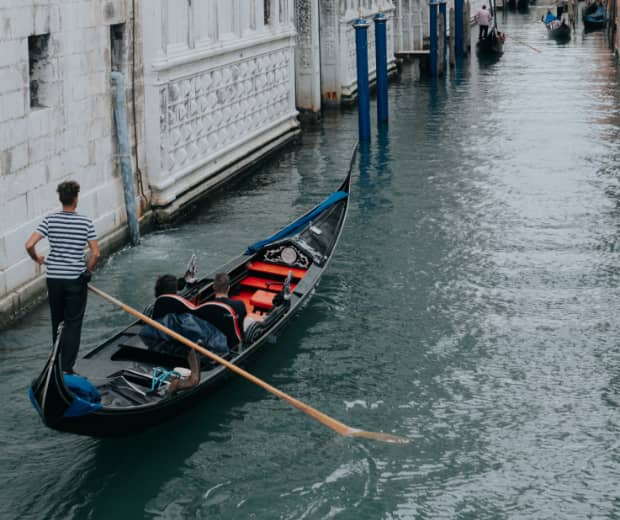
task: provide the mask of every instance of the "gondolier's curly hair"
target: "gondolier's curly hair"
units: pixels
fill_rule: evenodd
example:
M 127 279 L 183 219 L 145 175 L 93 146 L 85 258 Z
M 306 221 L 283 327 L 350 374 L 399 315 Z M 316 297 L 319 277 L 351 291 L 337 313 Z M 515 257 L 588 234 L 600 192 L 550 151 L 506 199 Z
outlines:
M 78 194 L 80 190 L 80 185 L 75 181 L 66 181 L 59 184 L 57 188 L 57 193 L 59 194 L 59 198 L 60 202 L 64 205 L 68 205 L 73 203 Z

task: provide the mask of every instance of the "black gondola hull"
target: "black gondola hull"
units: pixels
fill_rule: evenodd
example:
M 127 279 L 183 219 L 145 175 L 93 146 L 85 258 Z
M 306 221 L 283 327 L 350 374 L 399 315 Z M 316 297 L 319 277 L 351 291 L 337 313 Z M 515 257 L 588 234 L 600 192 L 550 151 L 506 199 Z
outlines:
M 171 419 L 203 401 L 236 374 L 224 366 L 215 364 L 203 373 L 197 386 L 170 394 L 156 395 L 141 390 L 129 381 L 126 389 L 114 388 L 122 405 L 109 398 L 96 410 L 73 417 L 62 415 L 69 405 L 72 395 L 64 383 L 58 356 L 50 355 L 47 366 L 31 387 L 31 397 L 46 426 L 60 431 L 96 437 L 120 436 L 142 431 Z M 325 207 L 319 205 L 293 224 L 308 217 L 308 222 L 291 236 L 269 242 L 254 252 L 246 252 L 208 275 L 186 293 L 187 298 L 192 297 L 197 301 L 205 294 L 206 302 L 215 272 L 228 272 L 232 279 L 248 280 L 247 271 L 252 264 L 283 247 L 297 247 L 302 257 L 309 263 L 292 289 L 289 300 L 272 308 L 241 350 L 233 354 L 229 362 L 239 367 L 248 365 L 256 355 L 267 348 L 277 348 L 277 343 L 268 341 L 293 318 L 312 295 L 321 277 L 331 260 L 341 235 L 348 210 L 351 175 L 351 170 L 335 194 L 339 195 L 332 204 Z M 116 364 L 128 372 L 133 365 L 140 366 L 139 357 L 129 363 L 119 353 L 128 351 L 150 356 L 149 350 L 126 344 L 138 337 L 134 330 L 141 329 L 141 322 L 137 321 L 104 342 L 78 361 L 77 371 L 95 380 L 114 377 Z M 277 271 L 292 269 L 273 260 L 273 269 Z M 106 389 L 106 383 L 97 388 Z
M 476 47 L 477 53 L 481 55 L 496 56 L 503 54 L 503 42 L 493 33 L 489 33 L 488 36 L 478 41 Z
M 547 27 L 548 32 L 548 36 L 553 39 L 559 41 L 565 41 L 570 40 L 571 36 L 571 28 L 567 25 L 562 25 L 559 27 L 554 29 Z

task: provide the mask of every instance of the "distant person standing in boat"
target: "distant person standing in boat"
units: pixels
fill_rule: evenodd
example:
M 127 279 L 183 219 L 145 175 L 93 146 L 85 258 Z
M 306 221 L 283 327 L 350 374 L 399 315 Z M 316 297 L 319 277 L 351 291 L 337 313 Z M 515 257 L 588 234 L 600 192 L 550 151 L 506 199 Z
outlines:
M 487 10 L 486 5 L 482 5 L 481 9 L 475 14 L 475 19 L 479 26 L 479 40 L 485 38 L 488 34 L 488 30 L 492 17 L 492 16 L 489 10 Z
M 73 368 L 79 349 L 82 323 L 87 301 L 87 285 L 90 280 L 92 272 L 100 256 L 99 248 L 94 225 L 91 219 L 76 212 L 80 187 L 76 181 L 65 181 L 58 185 L 57 190 L 63 210 L 46 216 L 29 238 L 25 245 L 28 254 L 37 264 L 46 266 L 48 297 L 51 314 L 54 344 L 56 342 L 59 323 L 64 322 L 60 347 L 62 368 L 65 373 L 73 373 Z M 46 258 L 36 252 L 36 245 L 42 238 L 47 238 L 50 246 L 49 253 Z M 85 255 L 86 245 L 91 252 L 87 261 Z
M 556 0 L 556 15 L 558 19 L 561 19 L 564 12 L 568 11 L 568 0 Z

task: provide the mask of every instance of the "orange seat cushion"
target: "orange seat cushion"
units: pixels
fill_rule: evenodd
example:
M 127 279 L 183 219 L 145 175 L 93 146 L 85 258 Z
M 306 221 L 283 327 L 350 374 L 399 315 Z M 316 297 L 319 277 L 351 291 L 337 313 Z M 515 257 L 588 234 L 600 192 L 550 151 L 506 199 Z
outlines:
M 250 303 L 255 307 L 263 309 L 271 309 L 273 306 L 273 299 L 276 293 L 271 292 L 262 290 L 258 290 L 251 296 Z
M 257 261 L 253 261 L 248 264 L 248 269 L 254 271 L 278 275 L 285 277 L 287 276 L 290 270 L 294 279 L 301 279 L 305 275 L 307 270 L 283 265 L 273 264 Z
M 249 276 L 241 280 L 240 284 L 245 287 L 250 287 L 272 291 L 279 292 L 283 289 L 283 283 L 281 282 L 266 278 L 257 277 Z M 291 290 L 295 289 L 295 284 L 291 283 Z

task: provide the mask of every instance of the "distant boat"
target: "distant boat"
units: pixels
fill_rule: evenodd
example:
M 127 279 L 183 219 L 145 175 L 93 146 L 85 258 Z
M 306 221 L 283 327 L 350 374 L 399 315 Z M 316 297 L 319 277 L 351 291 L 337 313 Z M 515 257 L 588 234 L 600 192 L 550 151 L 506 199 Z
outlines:
M 529 4 L 530 4 L 529 0 L 517 0 L 517 10 L 521 12 L 527 12 L 529 9 Z
M 570 39 L 571 35 L 571 30 L 569 25 L 562 21 L 561 25 L 554 25 L 553 22 L 546 24 L 547 29 L 549 37 L 550 37 L 558 41 L 565 41 Z
M 504 35 L 494 26 L 489 32 L 486 37 L 481 39 L 477 43 L 476 48 L 478 55 L 497 56 L 502 55 L 503 51 Z
M 609 19 L 606 10 L 604 6 L 593 3 L 586 7 L 583 12 L 583 18 L 584 28 L 587 30 L 592 30 L 606 27 Z

